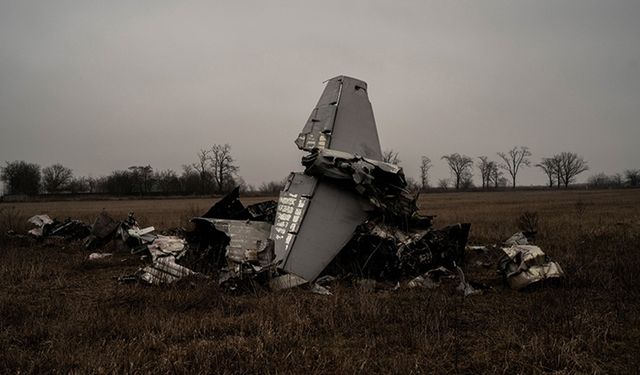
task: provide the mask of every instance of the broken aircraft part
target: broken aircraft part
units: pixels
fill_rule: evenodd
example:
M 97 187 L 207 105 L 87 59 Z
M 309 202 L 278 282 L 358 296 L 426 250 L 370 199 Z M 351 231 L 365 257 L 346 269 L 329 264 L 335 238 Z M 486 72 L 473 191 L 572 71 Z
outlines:
M 505 254 L 499 261 L 499 269 L 512 289 L 519 290 L 542 281 L 550 279 L 558 279 L 564 277 L 564 272 L 558 263 L 551 260 L 538 246 L 513 244 L 511 247 L 502 248 Z
M 91 228 L 90 234 L 84 241 L 85 248 L 89 250 L 97 248 L 108 242 L 113 236 L 120 225 L 120 223 L 111 217 L 103 210 L 96 218 Z
M 45 231 L 45 227 L 54 223 L 54 222 L 49 216 L 45 214 L 35 215 L 28 219 L 28 222 L 36 226 L 36 228 L 31 229 L 28 233 L 36 237 L 42 237 Z
M 386 216 L 406 218 L 417 211 L 416 198 L 409 193 L 406 180 L 402 170 L 399 166 L 366 158 L 345 152 L 327 149 L 322 150 L 314 150 L 308 155 L 303 157 L 302 164 L 306 167 L 305 174 L 318 177 L 322 176 L 329 179 L 347 181 L 347 187 L 353 189 L 366 198 L 373 206 L 382 210 Z
M 310 151 L 315 148 L 322 149 L 331 147 L 332 149 L 360 155 L 375 160 L 382 160 L 382 154 L 371 104 L 367 94 L 367 84 L 363 81 L 345 76 L 338 76 L 329 80 L 316 106 L 295 143 L 301 150 Z
M 58 236 L 68 240 L 85 238 L 89 233 L 89 227 L 81 221 L 68 218 L 63 222 L 61 222 L 56 219 L 51 219 L 47 214 L 42 214 L 40 215 L 36 215 L 28 219 L 28 222 L 33 224 L 37 227 L 32 229 L 28 233 L 37 238 L 41 238 L 51 236 Z
M 129 247 L 132 254 L 141 254 L 145 259 L 151 258 L 152 264 L 140 270 L 138 279 L 150 283 L 170 283 L 186 276 L 203 273 L 217 275 L 220 283 L 233 287 L 240 281 L 249 280 L 267 284 L 274 290 L 309 284 L 319 293 L 329 292 L 314 282 L 322 275 L 351 275 L 372 285 L 391 281 L 396 284 L 412 278 L 416 285 L 433 283 L 433 270 L 441 266 L 452 270 L 462 263 L 470 224 L 458 224 L 436 230 L 431 227 L 432 218 L 419 215 L 415 197 L 409 193 L 402 167 L 381 161 L 382 153 L 366 83 L 353 78 L 339 76 L 329 80 L 317 104 L 295 143 L 307 153 L 302 160 L 305 171 L 290 174 L 278 202 L 268 201 L 245 207 L 240 201 L 238 187 L 215 204 L 201 217 L 193 219 L 195 230 L 182 238 L 156 234 L 153 227 L 141 229 L 131 213 L 125 221 L 115 221 L 103 212 L 92 226 L 87 248 L 99 247 L 114 238 Z M 468 294 L 474 292 L 461 274 L 463 290 Z
M 206 222 L 216 231 L 222 232 L 228 238 L 225 250 L 225 256 L 227 263 L 220 271 L 219 279 L 221 283 L 233 278 L 242 279 L 248 275 L 250 278 L 260 273 L 269 271 L 274 259 L 273 246 L 273 241 L 269 237 L 271 229 L 271 223 L 256 221 L 232 220 L 205 218 L 196 218 L 192 220 L 206 226 Z
M 285 229 L 285 233 L 271 232 L 275 245 L 276 261 L 280 262 L 279 267 L 285 272 L 294 274 L 309 281 L 313 281 L 349 241 L 355 230 L 368 216 L 369 204 L 353 190 L 341 188 L 338 184 L 325 178 L 294 173 L 290 177 L 283 192 L 293 199 L 304 199 L 304 212 L 293 222 L 287 211 L 296 208 L 287 201 L 279 202 L 277 212 L 275 227 Z M 329 80 L 316 106 L 295 143 L 300 149 L 308 151 L 330 148 L 334 150 L 362 156 L 374 160 L 382 160 L 382 154 L 372 109 L 367 94 L 367 83 L 347 76 L 338 76 Z M 281 223 L 287 227 L 279 226 L 279 218 Z
M 409 195 L 404 174 L 399 166 L 383 162 L 374 116 L 367 94 L 367 83 L 353 78 L 341 76 L 329 80 L 316 106 L 295 143 L 300 149 L 310 152 L 302 159 L 305 173 L 291 173 L 280 196 L 276 207 L 253 205 L 261 215 L 255 214 L 251 207 L 245 208 L 239 200 L 239 190 L 235 190 L 218 202 L 202 217 L 193 220 L 196 225 L 201 253 L 215 259 L 219 267 L 225 267 L 220 280 L 243 276 L 240 265 L 258 267 L 262 272 L 267 265 L 248 261 L 256 253 L 257 243 L 266 246 L 265 238 L 252 234 L 248 231 L 234 233 L 234 228 L 255 226 L 256 221 L 268 221 L 272 223 L 269 235 L 274 256 L 272 264 L 278 268 L 278 274 L 269 282 L 275 290 L 314 281 L 329 266 L 333 270 L 357 269 L 377 278 L 396 277 L 425 272 L 436 264 L 451 264 L 461 260 L 470 225 L 464 224 L 437 231 L 431 230 L 431 218 L 417 215 L 416 197 Z M 247 224 L 232 223 L 231 220 L 250 220 Z M 274 212 L 272 221 L 266 219 L 265 213 Z M 229 220 L 224 225 L 219 219 Z
M 157 284 L 172 283 L 188 276 L 194 275 L 195 273 L 189 269 L 176 263 L 174 256 L 166 256 L 158 258 L 150 265 L 140 270 L 138 276 L 140 280 L 149 284 Z

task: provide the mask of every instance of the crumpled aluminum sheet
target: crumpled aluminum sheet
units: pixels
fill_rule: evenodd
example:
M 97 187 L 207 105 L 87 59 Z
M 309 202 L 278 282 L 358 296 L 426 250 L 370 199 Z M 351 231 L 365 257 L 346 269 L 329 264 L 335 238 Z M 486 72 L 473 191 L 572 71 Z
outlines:
M 551 260 L 538 246 L 530 245 L 512 245 L 514 246 L 502 248 L 506 255 L 499 261 L 499 269 L 504 275 L 510 287 L 513 289 L 519 290 L 538 282 L 548 279 L 555 279 L 564 277 L 564 272 L 559 264 Z
M 175 256 L 164 256 L 166 257 L 161 257 L 155 260 L 153 264 L 143 268 L 140 272 L 139 279 L 144 282 L 151 284 L 169 284 L 191 275 L 197 274 L 190 269 L 175 263 Z
M 175 259 L 179 259 L 187 252 L 186 246 L 186 242 L 184 239 L 174 236 L 170 236 L 158 235 L 147 247 L 154 261 L 159 258 L 165 257 L 170 255 L 175 257 Z
M 45 225 L 49 225 L 55 223 L 49 216 L 45 214 L 35 215 L 28 219 L 28 222 L 36 225 L 36 228 L 30 230 L 28 233 L 36 237 L 40 237 L 43 236 L 43 230 Z

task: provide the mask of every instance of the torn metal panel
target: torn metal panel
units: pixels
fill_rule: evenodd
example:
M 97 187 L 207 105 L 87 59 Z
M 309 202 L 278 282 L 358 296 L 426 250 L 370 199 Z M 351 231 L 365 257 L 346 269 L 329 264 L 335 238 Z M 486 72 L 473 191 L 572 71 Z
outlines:
M 261 202 L 245 207 L 241 202 L 239 198 L 239 187 L 237 187 L 229 193 L 211 207 L 202 217 L 207 218 L 242 220 L 248 220 L 273 222 L 277 204 L 278 203 L 272 200 Z
M 289 175 L 283 191 L 289 192 L 295 194 L 300 194 L 300 195 L 308 198 L 312 196 L 318 183 L 318 179 L 314 178 L 314 177 L 297 172 L 294 172 Z
M 288 253 L 285 262 L 282 267 L 285 271 L 294 273 L 308 280 L 313 280 L 318 276 L 349 241 L 358 226 L 367 218 L 368 214 L 364 208 L 368 206 L 365 201 L 354 192 L 343 189 L 334 184 L 328 183 L 320 183 L 317 188 L 309 204 L 308 210 Z
M 277 202 L 273 200 L 261 202 L 247 206 L 246 209 L 250 216 L 250 219 L 254 221 L 262 221 L 267 222 L 273 224 L 275 219 L 276 212 L 277 206 Z
M 172 283 L 185 277 L 196 274 L 193 271 L 185 267 L 175 263 L 175 257 L 171 256 L 164 256 L 166 257 L 161 257 L 155 260 L 153 264 L 142 269 L 139 275 L 140 280 L 150 284 L 165 284 Z
M 230 239 L 226 254 L 228 260 L 238 263 L 247 262 L 257 264 L 264 266 L 270 264 L 273 258 L 270 250 L 272 246 L 269 237 L 271 229 L 271 224 L 264 222 L 251 222 L 227 220 L 214 220 L 213 224 L 217 230 L 224 232 Z
M 28 219 L 28 222 L 33 224 L 39 227 L 43 227 L 44 225 L 51 224 L 54 222 L 49 216 L 45 214 L 40 214 L 42 215 L 35 215 Z
M 168 236 L 158 235 L 147 247 L 154 261 L 159 258 L 171 255 L 176 259 L 180 259 L 187 251 L 186 244 L 185 240 L 176 236 Z
M 134 238 L 138 240 L 143 244 L 150 243 L 154 241 L 158 237 L 152 233 L 156 230 L 153 226 L 144 228 L 140 228 L 136 226 L 128 229 L 127 230 L 128 237 Z
M 407 231 L 400 229 L 396 226 L 387 224 L 379 218 L 369 220 L 358 228 L 352 239 L 332 262 L 326 272 L 340 274 L 350 274 L 380 280 L 401 280 L 408 276 L 415 277 L 441 265 L 450 267 L 462 261 L 470 224 L 458 224 L 440 229 L 416 229 L 410 226 Z
M 90 250 L 98 247 L 109 241 L 113 236 L 120 226 L 121 222 L 115 220 L 111 217 L 103 210 L 96 218 L 91 228 L 90 234 L 84 241 L 84 247 Z
M 272 278 L 269 283 L 269 287 L 273 290 L 280 290 L 287 289 L 303 285 L 308 283 L 308 280 L 305 279 L 294 274 L 287 274 Z
M 551 260 L 538 246 L 528 245 L 515 245 L 502 249 L 506 255 L 499 260 L 499 269 L 503 274 L 511 288 L 518 290 L 546 279 L 556 279 L 564 276 L 564 272 L 558 263 Z
M 90 231 L 89 226 L 85 224 L 81 221 L 77 220 L 66 219 L 64 223 L 59 223 L 51 228 L 49 235 L 54 236 L 63 236 L 68 239 L 79 239 L 84 238 L 89 235 Z
M 217 230 L 223 233 L 229 238 L 229 242 L 226 248 L 226 256 L 229 261 L 240 263 L 247 262 L 264 265 L 268 265 L 274 259 L 268 254 L 271 244 L 269 237 L 271 230 L 271 224 L 264 222 L 259 222 L 205 218 L 195 218 L 191 221 L 198 222 L 207 222 Z
M 241 220 L 248 219 L 246 209 L 239 199 L 239 187 L 237 187 L 213 205 L 202 217 L 205 218 L 230 219 Z
M 35 215 L 27 220 L 38 227 L 30 230 L 28 233 L 36 237 L 62 236 L 67 240 L 87 238 L 90 232 L 89 226 L 78 220 L 72 220 L 68 218 L 63 222 L 61 222 L 56 219 L 51 219 L 47 214 L 43 214 L 39 215 Z
M 532 232 L 517 232 L 504 242 L 504 244 L 509 246 L 516 245 L 527 245 L 531 244 L 532 240 L 533 237 Z
M 272 271 L 272 265 L 274 258 L 274 247 L 273 240 L 269 238 L 271 231 L 271 224 L 266 222 L 259 222 L 205 218 L 196 218 L 191 221 L 202 225 L 207 224 L 215 229 L 214 232 L 223 233 L 228 240 L 225 250 L 226 266 L 220 269 L 219 282 L 224 283 L 228 281 L 237 281 L 246 277 L 251 278 Z
M 329 80 L 316 106 L 313 110 L 302 131 L 299 135 L 295 142 L 298 147 L 303 150 L 309 151 L 315 148 L 323 148 L 328 147 L 335 120 L 336 113 L 340 96 L 340 92 L 342 87 L 342 79 L 338 77 Z
M 285 249 L 284 256 L 278 256 L 284 261 L 279 267 L 286 271 L 311 281 L 317 277 L 349 241 L 357 227 L 367 218 L 368 214 L 365 209 L 370 207 L 366 201 L 354 191 L 341 188 L 335 184 L 320 180 L 314 192 L 313 197 L 309 200 L 307 210 L 302 222 L 298 227 L 298 231 Z
M 28 222 L 35 225 L 37 227 L 28 231 L 28 233 L 36 237 L 43 237 L 45 230 L 45 226 L 54 224 L 54 222 L 49 216 L 45 214 L 35 215 L 28 219 Z
M 315 150 L 310 154 L 303 157 L 302 164 L 306 167 L 305 174 L 343 181 L 348 185 L 352 185 L 357 192 L 367 198 L 374 206 L 383 210 L 387 216 L 405 219 L 417 211 L 416 197 L 412 196 L 407 189 L 407 183 L 402 168 L 395 165 L 362 157 L 358 155 L 331 149 L 323 150 Z
M 359 155 L 332 149 L 325 149 L 321 150 L 313 150 L 312 153 L 304 157 L 302 163 L 306 168 L 305 173 L 312 175 L 323 175 L 331 178 L 353 180 L 358 183 L 362 183 L 373 179 L 372 173 L 377 168 L 383 173 L 388 174 L 387 178 L 395 181 L 395 185 L 406 185 L 402 171 L 402 168 L 396 165 L 363 157 Z

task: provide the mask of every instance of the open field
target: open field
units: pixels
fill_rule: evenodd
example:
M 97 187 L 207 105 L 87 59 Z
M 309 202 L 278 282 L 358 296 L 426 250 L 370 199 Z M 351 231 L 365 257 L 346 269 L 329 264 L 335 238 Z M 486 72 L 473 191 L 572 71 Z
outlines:
M 500 287 L 488 293 L 465 298 L 447 287 L 435 290 L 366 291 L 345 285 L 337 288 L 332 296 L 319 296 L 299 289 L 276 294 L 262 290 L 241 297 L 222 292 L 213 281 L 194 280 L 163 288 L 118 284 L 113 278 L 136 271 L 141 262 L 125 253 L 104 261 L 90 262 L 79 245 L 55 242 L 39 244 L 25 240 L 0 238 L 0 372 L 85 372 L 329 373 L 638 373 L 640 369 L 640 217 L 640 190 L 612 190 L 604 191 L 556 191 L 432 194 L 420 198 L 422 213 L 437 215 L 436 226 L 467 220 L 472 223 L 471 243 L 496 243 L 517 231 L 516 220 L 524 211 L 537 212 L 540 221 L 537 243 L 564 268 L 568 278 L 560 285 L 521 293 Z M 12 226 L 25 231 L 24 219 L 36 213 L 90 220 L 104 207 L 117 218 L 133 210 L 141 223 L 163 229 L 187 225 L 189 218 L 205 211 L 213 202 L 208 199 L 173 199 L 169 200 L 56 202 L 0 204 L 0 234 Z

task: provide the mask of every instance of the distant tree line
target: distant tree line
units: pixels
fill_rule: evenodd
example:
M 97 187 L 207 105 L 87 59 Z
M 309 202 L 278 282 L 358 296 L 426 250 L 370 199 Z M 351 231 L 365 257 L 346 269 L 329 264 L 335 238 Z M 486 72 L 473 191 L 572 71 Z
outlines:
M 246 184 L 238 174 L 239 169 L 231 153 L 231 146 L 215 144 L 210 149 L 202 149 L 197 153 L 195 162 L 183 165 L 180 174 L 171 169 L 155 170 L 149 165 L 131 166 L 125 169 L 116 170 L 105 176 L 97 177 L 86 176 L 76 177 L 71 169 L 59 163 L 43 168 L 37 164 L 20 161 L 7 162 L 1 167 L 0 176 L 5 188 L 5 194 L 15 194 L 34 195 L 44 193 L 51 194 L 74 193 L 100 193 L 112 195 L 148 195 L 152 194 L 173 195 L 200 195 L 223 194 L 239 185 L 243 191 L 264 194 L 276 194 L 284 187 L 284 181 L 266 182 L 255 188 Z
M 155 170 L 149 165 L 136 165 L 99 177 L 76 177 L 71 169 L 58 163 L 42 168 L 37 164 L 20 161 L 7 162 L 0 169 L 0 178 L 4 185 L 6 194 L 34 195 L 44 193 L 52 194 L 71 193 L 100 193 L 112 195 L 200 195 L 223 194 L 238 186 L 245 192 L 268 195 L 277 195 L 283 188 L 286 180 L 265 182 L 256 187 L 246 184 L 241 177 L 229 144 L 215 144 L 209 148 L 199 150 L 193 163 L 183 165 L 179 174 L 170 169 Z M 486 190 L 517 186 L 517 178 L 522 170 L 532 166 L 530 149 L 525 146 L 518 146 L 504 152 L 496 152 L 496 161 L 483 154 L 475 158 L 457 153 L 440 156 L 450 170 L 450 178 L 439 179 L 434 187 L 441 189 L 467 190 L 475 187 L 473 171 L 477 171 L 481 184 L 478 188 Z M 589 169 L 586 161 L 574 152 L 562 152 L 549 157 L 544 157 L 534 166 L 540 169 L 547 178 L 547 187 L 567 188 L 574 182 L 577 176 Z M 629 187 L 640 187 L 640 169 L 629 169 L 620 174 L 609 175 L 598 173 L 588 178 L 587 185 L 598 188 Z M 419 171 L 419 182 L 407 177 L 409 188 L 414 191 L 431 189 L 430 171 L 433 165 L 430 157 L 422 156 Z M 395 164 L 401 163 L 398 152 L 386 149 L 383 153 L 383 161 Z
M 481 184 L 479 188 L 483 190 L 505 188 L 510 185 L 514 190 L 517 185 L 517 179 L 523 169 L 532 166 L 531 158 L 532 154 L 529 148 L 525 146 L 517 146 L 505 152 L 496 152 L 497 160 L 492 160 L 487 156 L 483 155 L 476 158 L 457 153 L 443 155 L 440 159 L 445 161 L 450 172 L 450 178 L 441 179 L 432 187 L 430 183 L 430 171 L 432 167 L 432 160 L 426 156 L 421 156 L 421 163 L 419 169 L 420 182 L 418 183 L 409 178 L 408 182 L 411 188 L 424 191 L 434 187 L 440 189 L 447 189 L 451 187 L 457 190 L 468 190 L 474 188 L 474 171 L 477 171 Z M 547 178 L 547 187 L 567 188 L 576 181 L 576 177 L 589 169 L 587 162 L 579 154 L 572 152 L 562 152 L 549 157 L 544 157 L 534 166 L 540 169 Z M 621 174 L 607 176 L 603 172 L 590 177 L 587 182 L 587 186 L 598 187 L 640 187 L 640 169 L 630 169 Z M 396 163 L 400 163 L 399 154 L 393 150 L 386 150 L 383 154 L 383 161 Z

